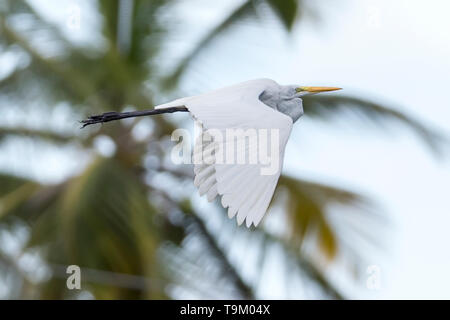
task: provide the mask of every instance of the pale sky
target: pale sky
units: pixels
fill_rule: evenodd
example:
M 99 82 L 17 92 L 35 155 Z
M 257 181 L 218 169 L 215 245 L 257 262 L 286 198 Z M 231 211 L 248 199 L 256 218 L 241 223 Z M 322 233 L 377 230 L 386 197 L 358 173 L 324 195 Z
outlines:
M 293 36 L 287 36 L 281 33 L 276 23 L 261 25 L 249 24 L 236 35 L 225 38 L 214 46 L 214 55 L 205 54 L 200 63 L 195 64 L 181 89 L 192 94 L 248 79 L 263 77 L 273 78 L 281 84 L 326 85 L 344 87 L 345 93 L 373 99 L 398 108 L 449 134 L 450 106 L 447 87 L 450 83 L 450 21 L 448 17 L 450 2 L 443 0 L 420 1 L 356 0 L 326 1 L 308 1 L 318 5 L 322 23 L 306 21 L 299 24 Z M 380 204 L 391 222 L 387 251 L 383 258 L 370 263 L 381 267 L 382 288 L 376 292 L 361 292 L 361 297 L 386 298 L 449 298 L 450 276 L 450 255 L 448 247 L 450 243 L 450 151 L 443 160 L 436 159 L 409 131 L 399 128 L 384 134 L 357 123 L 315 123 L 306 116 L 294 126 L 293 137 L 287 147 L 285 171 L 291 174 L 347 187 L 370 196 Z M 240 1 L 228 1 L 209 6 L 210 1 L 197 0 L 180 3 L 177 24 L 190 26 L 184 32 L 199 35 L 205 24 L 217 22 L 223 13 Z M 78 1 L 61 1 L 61 9 L 46 12 L 55 20 L 64 23 L 64 18 L 58 13 L 67 12 L 67 5 Z M 173 47 L 190 48 L 189 36 L 182 34 Z M 77 32 L 67 31 L 80 40 L 89 32 L 82 24 Z M 231 67 L 238 62 L 239 68 Z

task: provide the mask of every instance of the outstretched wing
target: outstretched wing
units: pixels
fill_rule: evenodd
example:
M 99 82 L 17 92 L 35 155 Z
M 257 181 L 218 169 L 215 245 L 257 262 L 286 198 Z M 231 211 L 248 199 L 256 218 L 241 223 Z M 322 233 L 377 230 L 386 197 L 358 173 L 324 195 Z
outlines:
M 209 201 L 214 200 L 217 195 L 221 196 L 221 204 L 227 209 L 229 218 L 236 216 L 239 226 L 245 220 L 248 228 L 253 223 L 256 227 L 266 212 L 271 200 L 281 172 L 284 155 L 284 150 L 291 131 L 293 122 L 291 118 L 263 104 L 259 99 L 259 95 L 270 85 L 277 85 L 271 80 L 262 79 L 250 81 L 241 84 L 211 92 L 204 95 L 181 99 L 177 103 L 185 106 L 196 120 L 200 121 L 205 131 L 201 137 L 197 140 L 194 153 L 194 165 L 195 178 L 194 183 L 201 195 L 206 194 Z M 236 153 L 245 151 L 243 163 L 238 161 Z M 232 147 L 236 155 L 227 159 L 227 151 Z M 243 135 L 236 134 L 232 139 L 226 135 L 230 132 L 238 133 L 240 128 Z M 264 163 L 260 157 L 267 155 L 271 161 Z M 256 140 L 248 137 L 248 133 L 256 133 Z M 200 154 L 203 161 L 197 164 Z M 265 147 L 263 141 L 266 136 L 267 143 Z M 244 147 L 238 150 L 239 142 Z M 168 104 L 160 107 L 167 107 L 172 106 Z M 253 163 L 250 159 L 255 151 L 253 155 Z

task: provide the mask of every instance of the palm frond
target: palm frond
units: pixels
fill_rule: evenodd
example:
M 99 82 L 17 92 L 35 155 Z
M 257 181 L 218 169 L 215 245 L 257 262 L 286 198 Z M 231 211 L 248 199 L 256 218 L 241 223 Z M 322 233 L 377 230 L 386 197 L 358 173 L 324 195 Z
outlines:
M 0 141 L 5 138 L 10 136 L 27 137 L 31 137 L 31 138 L 43 140 L 59 144 L 72 142 L 74 137 L 69 135 L 47 130 L 36 129 L 26 128 L 18 128 L 0 127 Z
M 172 74 L 166 78 L 163 82 L 163 86 L 166 88 L 173 88 L 177 83 L 182 75 L 193 60 L 214 40 L 220 35 L 226 31 L 237 22 L 241 21 L 245 18 L 255 13 L 254 8 L 254 0 L 246 0 L 243 4 L 239 6 L 218 25 L 210 31 L 207 35 L 203 37 L 191 52 L 183 58 L 181 62 L 179 63 Z
M 315 238 L 320 252 L 330 261 L 334 259 L 341 249 L 343 250 L 344 243 L 339 241 L 339 238 L 336 233 L 336 229 L 332 224 L 328 217 L 329 210 L 333 204 L 337 204 L 358 210 L 361 217 L 366 218 L 366 222 L 375 225 L 379 224 L 382 225 L 383 220 L 381 215 L 374 213 L 374 204 L 362 195 L 335 187 L 330 186 L 286 176 L 282 176 L 279 181 L 279 185 L 273 203 L 274 208 L 278 205 L 284 206 L 287 220 L 287 229 L 282 238 L 293 247 L 301 248 L 305 238 L 310 237 Z M 369 231 L 362 229 L 360 230 L 347 230 L 348 233 L 352 232 L 359 233 L 362 238 L 371 239 L 375 238 L 370 234 L 362 234 Z M 287 193 L 286 197 L 281 196 Z M 373 232 L 378 232 L 381 230 L 377 230 Z M 372 242 L 371 245 L 377 245 Z
M 67 65 L 63 65 L 56 61 L 45 57 L 35 48 L 30 44 L 28 40 L 13 29 L 6 23 L 4 17 L 0 21 L 0 26 L 3 34 L 10 42 L 18 45 L 23 49 L 42 66 L 45 67 L 52 76 L 58 76 L 61 81 L 66 84 L 66 90 L 73 93 L 77 98 L 85 99 L 93 94 L 93 90 L 95 86 L 90 85 L 89 77 L 84 77 L 77 71 Z
M 3 173 L 0 173 L 0 196 L 2 196 L 27 183 L 31 182 L 31 181 L 25 178 Z
M 390 121 L 399 123 L 409 129 L 414 133 L 429 147 L 437 154 L 440 154 L 448 144 L 448 137 L 432 129 L 413 117 L 397 110 L 376 102 L 360 98 L 343 95 L 324 95 L 318 96 L 305 97 L 304 104 L 305 114 L 314 118 L 325 120 L 337 120 L 345 114 L 357 120 L 361 120 L 372 123 L 384 130 Z
M 299 16 L 300 10 L 303 6 L 302 2 L 298 0 L 265 0 L 270 5 L 273 10 L 279 17 L 279 19 L 286 29 L 289 31 L 293 28 L 294 24 Z
M 36 183 L 27 179 L 6 174 L 0 174 L 0 219 L 3 219 L 10 214 L 19 210 L 27 201 L 35 191 L 39 189 L 39 185 Z
M 188 67 L 202 51 L 209 47 L 211 43 L 222 36 L 236 24 L 248 18 L 253 18 L 258 17 L 258 7 L 265 4 L 275 15 L 287 31 L 291 31 L 296 21 L 301 18 L 301 14 L 304 9 L 305 5 L 301 0 L 266 0 L 262 1 L 246 0 L 241 5 L 236 8 L 219 24 L 208 32 L 196 45 L 177 65 L 172 73 L 163 80 L 163 87 L 168 88 L 173 88 L 178 82 L 180 78 L 185 72 Z
M 188 217 L 196 228 L 192 231 L 197 233 L 203 237 L 208 245 L 208 247 L 214 257 L 215 257 L 220 261 L 223 271 L 233 282 L 237 288 L 242 298 L 247 299 L 254 299 L 255 295 L 252 289 L 245 282 L 241 277 L 235 266 L 232 265 L 222 248 L 218 245 L 217 241 L 205 225 L 202 219 L 200 219 L 196 214 L 192 214 Z
M 41 246 L 49 247 L 47 261 L 53 263 L 69 265 L 74 264 L 84 267 L 127 274 L 147 276 L 151 278 L 159 278 L 159 273 L 155 259 L 157 234 L 154 228 L 155 210 L 147 200 L 145 188 L 139 178 L 126 170 L 114 159 L 97 159 L 84 174 L 61 185 L 48 187 L 27 183 L 20 184 L 21 180 L 9 180 L 10 190 L 0 198 L 1 208 L 0 216 L 3 220 L 7 215 L 19 218 L 31 225 L 31 235 L 28 247 Z M 144 292 L 122 290 L 120 294 L 130 297 L 164 297 L 160 284 L 154 287 L 150 286 Z M 106 288 L 95 286 L 99 297 L 112 292 L 110 286 Z M 48 286 L 54 286 L 55 282 L 49 282 Z
M 259 235 L 264 239 L 261 243 L 260 251 L 266 260 L 269 258 L 264 256 L 267 254 L 268 250 L 267 246 L 274 245 L 279 245 L 282 249 L 284 260 L 285 258 L 284 264 L 293 268 L 289 270 L 291 276 L 295 274 L 304 276 L 306 280 L 310 281 L 319 287 L 328 298 L 341 300 L 346 298 L 345 294 L 329 279 L 326 277 L 326 272 L 315 263 L 304 253 L 299 248 L 299 247 L 283 240 L 263 230 L 258 230 Z

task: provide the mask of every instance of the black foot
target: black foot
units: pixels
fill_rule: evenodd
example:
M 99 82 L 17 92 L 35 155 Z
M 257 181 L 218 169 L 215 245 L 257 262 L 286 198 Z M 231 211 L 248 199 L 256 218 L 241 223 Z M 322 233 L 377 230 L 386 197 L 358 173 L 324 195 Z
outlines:
M 82 128 L 86 127 L 86 126 L 94 124 L 107 122 L 120 119 L 123 117 L 123 114 L 116 112 L 107 112 L 100 115 L 97 115 L 91 116 L 87 119 L 80 121 L 83 125 Z

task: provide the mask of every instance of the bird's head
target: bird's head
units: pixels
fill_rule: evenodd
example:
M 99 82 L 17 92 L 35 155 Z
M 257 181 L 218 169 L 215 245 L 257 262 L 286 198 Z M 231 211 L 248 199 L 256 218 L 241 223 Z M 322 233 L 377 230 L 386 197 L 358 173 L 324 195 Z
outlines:
M 323 92 L 327 92 L 339 90 L 342 88 L 332 87 L 313 87 L 292 85 L 284 86 L 275 84 L 266 89 L 260 96 L 259 99 L 268 106 L 285 114 L 291 117 L 295 123 L 303 114 L 303 110 L 302 97 Z

